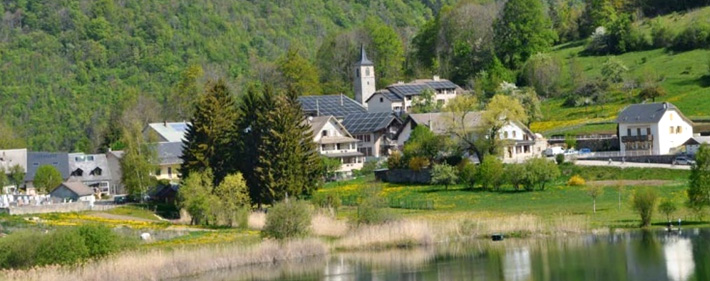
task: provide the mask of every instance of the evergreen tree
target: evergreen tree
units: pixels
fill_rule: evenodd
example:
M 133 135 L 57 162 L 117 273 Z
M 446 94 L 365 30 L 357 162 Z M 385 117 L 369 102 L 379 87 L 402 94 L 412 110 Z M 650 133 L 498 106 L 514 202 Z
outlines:
M 191 171 L 204 171 L 209 168 L 214 172 L 214 185 L 218 185 L 226 175 L 235 170 L 233 157 L 236 153 L 231 145 L 236 132 L 236 123 L 238 116 L 235 103 L 227 86 L 223 80 L 219 80 L 211 86 L 207 92 L 196 102 L 194 114 L 188 127 L 183 146 L 181 174 L 186 179 Z
M 261 143 L 258 148 L 258 161 L 255 170 L 260 190 L 260 203 L 270 203 L 284 199 L 288 195 L 298 197 L 305 194 L 310 194 L 318 185 L 322 176 L 322 171 L 320 167 L 320 159 L 313 138 L 310 126 L 307 122 L 299 104 L 296 99 L 297 95 L 294 91 L 290 91 L 288 95 L 282 95 L 275 97 L 275 107 L 267 111 L 261 117 L 263 122 L 257 122 L 262 128 Z
M 533 54 L 547 50 L 552 44 L 556 38 L 551 22 L 544 12 L 542 2 L 538 0 L 510 0 L 505 5 L 502 12 L 502 16 L 494 23 L 494 34 L 495 48 L 499 59 L 509 68 L 514 69 L 520 66 Z

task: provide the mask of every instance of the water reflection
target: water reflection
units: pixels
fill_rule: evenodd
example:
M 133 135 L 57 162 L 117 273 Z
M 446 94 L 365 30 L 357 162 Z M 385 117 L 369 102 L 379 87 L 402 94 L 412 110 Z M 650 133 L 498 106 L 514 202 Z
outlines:
M 182 280 L 326 280 L 339 281 L 362 280 L 587 280 L 710 280 L 710 230 L 704 229 L 697 231 L 688 231 L 680 235 L 661 232 L 628 232 L 606 235 L 593 235 L 573 238 L 521 240 L 511 239 L 501 242 L 476 240 L 442 245 L 435 247 L 374 252 L 337 253 L 329 257 L 277 265 L 249 267 L 210 273 L 201 276 L 186 278 Z

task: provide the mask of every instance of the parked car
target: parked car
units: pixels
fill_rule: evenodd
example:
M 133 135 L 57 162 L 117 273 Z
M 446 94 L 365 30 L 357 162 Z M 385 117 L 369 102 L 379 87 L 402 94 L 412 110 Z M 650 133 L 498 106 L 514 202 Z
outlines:
M 592 151 L 588 148 L 583 148 L 579 150 L 579 154 L 590 154 L 591 152 Z
M 568 149 L 564 151 L 564 154 L 567 155 L 577 155 L 578 153 L 578 151 L 574 149 Z
M 551 157 L 556 155 L 559 154 L 563 154 L 564 152 L 564 150 L 560 147 L 554 146 L 556 147 L 551 147 L 547 148 L 544 152 L 545 156 Z
M 685 156 L 679 156 L 674 159 L 673 164 L 678 165 L 694 165 L 696 162 L 693 160 Z

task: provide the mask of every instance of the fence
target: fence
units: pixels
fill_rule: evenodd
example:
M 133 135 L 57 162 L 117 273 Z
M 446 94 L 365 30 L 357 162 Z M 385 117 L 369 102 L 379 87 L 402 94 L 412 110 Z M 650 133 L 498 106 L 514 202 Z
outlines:
M 595 152 L 575 155 L 577 159 L 598 158 L 607 158 L 628 157 L 645 156 L 649 156 L 654 155 L 649 151 L 623 151 L 625 152 L 617 151 L 608 151 L 604 152 Z
M 92 211 L 105 211 L 116 207 L 118 205 L 105 203 L 99 203 L 92 205 L 85 201 L 79 201 L 80 202 L 46 204 L 40 205 L 28 205 L 12 206 L 0 208 L 0 213 L 6 213 L 12 215 L 38 214 L 47 213 L 64 213 L 69 212 Z

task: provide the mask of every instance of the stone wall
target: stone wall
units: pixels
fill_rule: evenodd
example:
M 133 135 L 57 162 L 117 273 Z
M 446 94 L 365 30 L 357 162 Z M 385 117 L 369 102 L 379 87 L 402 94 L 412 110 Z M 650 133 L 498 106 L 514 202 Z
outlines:
M 430 170 L 426 169 L 418 172 L 408 169 L 404 169 L 386 170 L 376 170 L 375 173 L 376 179 L 384 182 L 397 183 L 411 183 L 426 184 L 430 183 L 431 179 L 431 175 Z
M 575 149 L 588 148 L 592 151 L 620 151 L 620 144 L 618 138 L 610 138 L 608 139 L 578 139 Z M 552 139 L 547 141 L 551 145 L 564 145 L 564 139 Z
M 76 212 L 94 210 L 106 210 L 117 206 L 113 204 L 94 204 L 92 207 L 89 202 L 83 201 L 78 202 L 46 204 L 44 205 L 33 205 L 13 206 L 2 208 L 0 208 L 0 213 L 7 213 L 11 215 L 41 214 L 44 213 L 57 213 Z
M 608 161 L 610 158 L 613 161 L 622 161 L 634 163 L 649 163 L 666 164 L 670 164 L 674 161 L 677 156 L 675 155 L 649 155 L 645 156 L 630 156 L 622 157 L 618 156 L 610 157 L 590 157 L 579 160 L 597 160 Z

